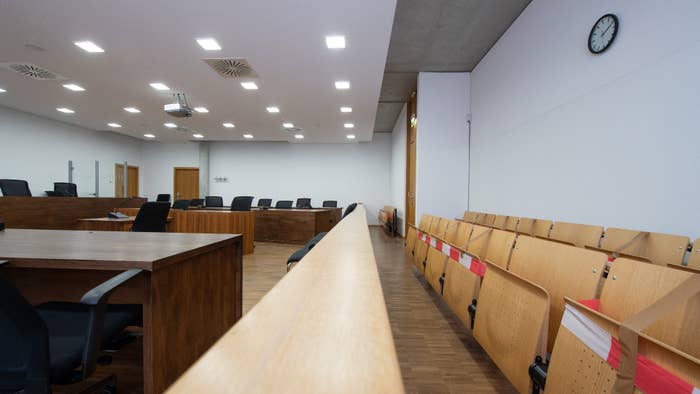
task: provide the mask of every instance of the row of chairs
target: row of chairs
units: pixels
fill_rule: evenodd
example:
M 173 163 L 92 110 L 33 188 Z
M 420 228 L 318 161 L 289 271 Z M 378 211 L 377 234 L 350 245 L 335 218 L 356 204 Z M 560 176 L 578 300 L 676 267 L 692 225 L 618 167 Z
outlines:
M 179 200 L 175 201 L 175 205 L 180 201 L 179 208 L 174 209 L 185 209 L 188 207 L 223 207 L 224 199 L 220 196 L 207 196 L 203 199 Z M 311 202 L 311 198 L 297 198 L 295 208 L 312 208 Z M 276 202 L 275 208 L 288 209 L 293 208 L 294 201 L 290 200 L 280 200 Z M 266 198 L 260 198 L 256 207 L 263 208 L 272 208 L 272 199 Z M 158 194 L 156 201 L 161 202 L 171 202 L 171 194 Z M 322 204 L 322 207 L 337 208 L 337 200 L 325 200 Z M 232 209 L 235 202 L 250 199 L 250 206 L 252 206 L 252 201 L 255 197 L 245 196 L 235 197 L 232 203 Z M 188 205 L 184 207 L 184 201 L 188 201 Z
M 700 269 L 700 238 L 691 244 L 689 237 L 685 236 L 617 228 L 606 228 L 599 226 L 521 217 L 499 215 L 470 211 L 466 211 L 461 220 L 471 223 L 493 228 L 555 241 L 593 250 L 599 250 L 613 257 L 625 257 L 659 265 L 684 265 L 693 269 Z
M 619 326 L 641 313 L 649 313 L 661 299 L 676 292 L 688 283 L 697 285 L 670 306 L 661 306 L 664 317 L 640 329 L 638 354 L 653 364 L 653 372 L 661 371 L 689 387 L 700 387 L 700 342 L 696 339 L 700 328 L 700 275 L 675 268 L 652 264 L 624 257 L 612 258 L 602 251 L 583 248 L 522 232 L 510 231 L 464 221 L 423 215 L 417 228 L 410 226 L 406 238 L 406 252 L 425 279 L 463 323 L 472 329 L 473 335 L 504 374 L 521 393 L 542 389 L 552 392 L 607 392 L 616 384 L 617 365 L 614 357 L 619 357 Z M 607 339 L 611 360 L 601 356 L 600 347 L 591 342 L 591 337 Z M 649 378 L 647 365 L 637 368 L 637 375 Z
M 3 196 L 10 196 L 31 197 L 32 195 L 27 180 L 7 179 L 0 179 L 0 190 Z M 47 196 L 52 197 L 77 197 L 77 186 L 75 183 L 63 182 L 54 182 L 54 189 L 50 191 L 46 191 Z

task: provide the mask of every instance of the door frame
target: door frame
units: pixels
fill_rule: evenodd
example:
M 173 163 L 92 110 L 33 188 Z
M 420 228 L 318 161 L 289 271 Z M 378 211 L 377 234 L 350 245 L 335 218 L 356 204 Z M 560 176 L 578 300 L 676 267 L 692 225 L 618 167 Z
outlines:
M 180 170 L 197 170 L 198 174 L 198 179 L 197 198 L 199 198 L 199 180 L 199 174 L 200 168 L 198 167 L 187 167 L 183 166 L 177 167 L 178 166 L 174 167 L 173 168 L 173 202 L 177 200 L 176 177 L 177 171 Z
M 413 91 L 410 95 L 407 101 L 406 120 L 406 168 L 405 195 L 405 208 L 404 235 L 408 232 L 409 225 L 416 225 L 415 211 L 416 205 L 416 194 L 415 196 L 416 181 L 415 177 L 416 173 L 416 168 L 417 158 L 415 153 L 413 156 L 413 162 L 410 164 L 411 152 L 411 140 L 410 136 L 412 127 L 411 126 L 411 116 L 415 113 L 417 117 L 417 91 Z M 414 189 L 413 194 L 413 205 L 409 205 L 409 185 L 412 184 Z M 417 126 L 413 128 L 416 135 L 415 138 L 414 148 L 417 154 Z M 411 172 L 411 164 L 412 164 L 415 171 Z M 413 219 L 409 221 L 409 215 Z

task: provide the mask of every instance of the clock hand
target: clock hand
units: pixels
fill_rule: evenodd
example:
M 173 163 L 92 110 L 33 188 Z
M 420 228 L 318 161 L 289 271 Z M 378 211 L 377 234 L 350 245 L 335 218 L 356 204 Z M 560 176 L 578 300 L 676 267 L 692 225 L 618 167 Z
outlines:
M 605 35 L 605 34 L 610 28 L 611 26 L 612 28 L 613 23 L 611 22 L 608 26 L 603 32 L 601 35 L 601 37 Z

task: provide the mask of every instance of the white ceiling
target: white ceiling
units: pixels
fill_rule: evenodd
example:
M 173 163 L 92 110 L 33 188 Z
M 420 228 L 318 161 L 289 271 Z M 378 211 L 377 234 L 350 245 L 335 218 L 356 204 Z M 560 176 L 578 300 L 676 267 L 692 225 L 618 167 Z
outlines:
M 292 135 L 282 129 L 282 122 L 292 122 L 303 129 L 304 142 L 346 142 L 344 123 L 351 122 L 358 141 L 371 141 L 396 2 L 392 0 L 234 0 L 90 0 L 0 0 L 0 62 L 30 62 L 67 77 L 68 81 L 37 81 L 0 68 L 0 87 L 8 91 L 0 94 L 1 105 L 95 130 L 110 130 L 106 123 L 116 122 L 124 126 L 116 131 L 139 138 L 145 133 L 154 133 L 159 141 L 183 141 L 192 139 L 192 135 L 166 128 L 163 123 L 172 122 L 199 132 L 208 140 L 241 140 L 244 133 L 252 133 L 257 141 L 292 141 Z M 237 79 L 223 79 L 200 59 L 213 57 L 246 57 L 259 75 L 257 91 L 245 91 Z M 206 106 L 210 112 L 187 119 L 173 118 L 163 113 L 163 105 L 172 101 L 172 92 L 186 93 L 191 106 Z M 342 50 L 328 50 L 325 45 L 326 34 L 346 35 L 347 47 Z M 217 52 L 205 52 L 194 40 L 203 37 L 214 37 L 224 50 Z M 101 54 L 86 53 L 72 43 L 81 40 L 91 40 L 106 50 Z M 350 91 L 337 91 L 333 85 L 335 80 L 350 80 Z M 152 82 L 163 82 L 171 88 L 171 92 L 158 92 L 148 85 Z M 72 81 L 85 88 L 86 92 L 72 92 L 61 86 Z M 133 116 L 122 109 L 126 106 L 137 106 L 142 112 Z M 57 112 L 56 107 L 69 107 L 77 112 L 71 116 Z M 272 105 L 280 107 L 280 114 L 268 114 L 265 108 Z M 352 114 L 340 114 L 339 106 L 353 106 Z M 223 128 L 222 122 L 234 122 L 235 129 Z M 28 48 L 26 44 L 41 47 L 44 51 Z

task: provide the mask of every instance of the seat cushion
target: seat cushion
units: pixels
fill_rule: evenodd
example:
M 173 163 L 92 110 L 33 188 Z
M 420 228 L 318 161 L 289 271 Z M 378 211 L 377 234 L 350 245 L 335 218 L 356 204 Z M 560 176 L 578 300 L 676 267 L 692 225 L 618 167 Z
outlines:
M 81 362 L 85 339 L 83 336 L 51 336 L 49 342 L 51 373 L 51 381 L 57 383 L 66 383 L 70 381 L 73 370 L 80 366 Z
M 36 309 L 39 314 L 46 323 L 50 336 L 84 336 L 87 328 L 89 307 L 80 303 L 60 302 L 51 302 L 39 305 Z M 131 305 L 109 304 L 104 317 L 103 340 L 104 344 L 115 338 L 126 326 L 141 325 L 142 313 L 142 306 L 138 304 Z

